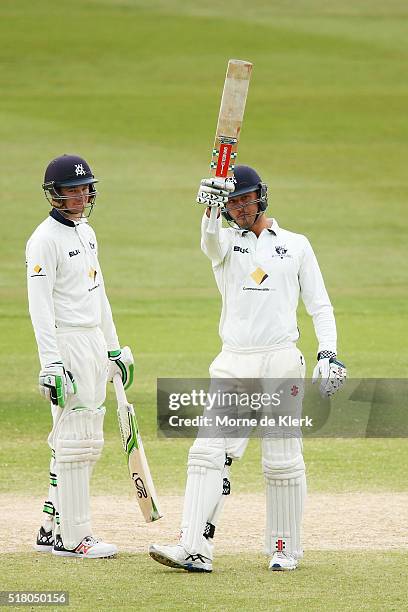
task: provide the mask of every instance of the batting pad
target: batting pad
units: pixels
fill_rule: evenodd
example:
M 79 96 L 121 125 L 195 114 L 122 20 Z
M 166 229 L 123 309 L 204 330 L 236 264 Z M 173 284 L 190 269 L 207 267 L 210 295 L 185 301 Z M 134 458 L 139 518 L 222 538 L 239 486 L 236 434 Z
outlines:
M 58 509 L 60 517 L 60 525 L 61 535 L 65 548 L 72 549 L 78 545 L 84 537 L 91 535 L 90 504 L 89 482 L 92 468 L 101 453 L 103 445 L 103 435 L 102 428 L 104 412 L 84 409 L 76 409 L 66 413 L 59 422 L 55 437 L 55 450 L 56 468 L 58 479 Z
M 200 553 L 212 559 L 212 550 L 203 534 L 207 522 L 212 516 L 217 505 L 222 497 L 223 487 L 223 472 L 225 460 L 225 452 L 223 448 L 195 443 L 191 448 L 189 452 L 186 490 L 185 494 L 181 529 L 182 533 L 181 541 L 185 549 L 193 554 Z
M 90 476 L 95 465 L 101 456 L 104 443 L 103 428 L 104 418 L 106 411 L 106 407 L 102 406 L 97 409 L 93 411 L 92 424 L 92 452 L 90 470 Z
M 301 441 L 297 438 L 289 438 L 285 439 L 263 439 L 263 469 L 266 482 L 266 517 L 265 552 L 270 555 L 277 551 L 288 552 L 299 558 L 303 555 L 301 544 L 301 527 L 306 489 L 305 468 L 302 453 Z

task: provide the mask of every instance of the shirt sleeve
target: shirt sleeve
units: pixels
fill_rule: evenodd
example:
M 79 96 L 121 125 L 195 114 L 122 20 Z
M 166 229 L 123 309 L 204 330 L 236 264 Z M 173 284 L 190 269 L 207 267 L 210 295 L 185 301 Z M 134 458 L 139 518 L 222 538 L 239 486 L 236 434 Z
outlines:
M 106 293 L 104 284 L 103 283 L 101 294 L 101 328 L 104 335 L 107 346 L 107 351 L 114 351 L 120 349 L 120 345 L 117 334 L 115 325 L 113 319 L 111 307 L 108 299 Z
M 101 329 L 104 335 L 108 351 L 115 351 L 120 349 L 120 344 L 118 338 L 110 304 L 106 292 L 105 285 L 101 269 L 100 268 L 101 286 L 101 302 L 100 306 L 101 310 Z M 98 247 L 95 234 L 93 232 L 93 236 L 96 250 L 96 254 L 98 257 Z
M 29 239 L 26 250 L 27 279 L 29 311 L 37 344 L 41 367 L 53 362 L 62 361 L 57 343 L 55 327 L 55 315 L 53 301 L 53 291 L 56 277 L 57 261 L 57 252 L 54 244 L 38 237 Z
M 308 314 L 312 316 L 315 331 L 318 341 L 318 351 L 327 350 L 337 353 L 337 336 L 336 325 L 332 306 L 324 284 L 323 278 L 315 255 L 309 241 L 305 238 L 306 242 L 299 273 L 299 279 L 301 294 L 304 303 Z
M 204 253 L 211 261 L 214 267 L 215 266 L 222 263 L 229 250 L 231 243 L 231 239 L 228 231 L 222 228 L 222 218 L 221 213 L 217 220 L 216 225 L 215 233 L 211 234 L 207 230 L 210 219 L 204 212 L 201 225 L 201 248 Z

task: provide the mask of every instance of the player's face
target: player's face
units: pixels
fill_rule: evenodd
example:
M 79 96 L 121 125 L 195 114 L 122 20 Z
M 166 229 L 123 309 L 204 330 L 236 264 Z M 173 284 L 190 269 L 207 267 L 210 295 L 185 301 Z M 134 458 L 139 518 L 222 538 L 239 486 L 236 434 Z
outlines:
M 60 188 L 61 195 L 67 197 L 68 199 L 63 200 L 62 209 L 65 209 L 65 213 L 68 218 L 76 219 L 81 217 L 85 207 L 88 203 L 89 197 L 89 185 L 78 185 L 80 186 L 64 187 Z
M 230 198 L 228 202 L 227 207 L 229 213 L 233 219 L 240 227 L 244 229 L 252 227 L 256 219 L 256 216 L 258 212 L 258 201 L 259 197 L 257 191 L 253 191 L 243 195 Z

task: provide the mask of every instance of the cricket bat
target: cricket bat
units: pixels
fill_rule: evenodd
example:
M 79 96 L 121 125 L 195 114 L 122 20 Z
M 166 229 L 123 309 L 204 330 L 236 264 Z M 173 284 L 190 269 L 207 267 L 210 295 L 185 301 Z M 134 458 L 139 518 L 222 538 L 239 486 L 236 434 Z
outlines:
M 228 63 L 221 102 L 210 168 L 211 176 L 225 178 L 232 177 L 236 160 L 239 140 L 252 68 L 254 64 L 241 60 L 231 59 Z M 215 233 L 218 210 L 218 206 L 211 207 L 210 220 L 207 229 L 208 233 Z
M 114 374 L 113 381 L 118 405 L 117 412 L 123 448 L 127 456 L 128 467 L 130 476 L 134 483 L 137 495 L 137 499 L 141 510 L 146 522 L 152 522 L 158 520 L 163 516 L 159 509 L 158 500 L 142 442 L 133 405 L 128 402 L 127 399 L 120 374 Z

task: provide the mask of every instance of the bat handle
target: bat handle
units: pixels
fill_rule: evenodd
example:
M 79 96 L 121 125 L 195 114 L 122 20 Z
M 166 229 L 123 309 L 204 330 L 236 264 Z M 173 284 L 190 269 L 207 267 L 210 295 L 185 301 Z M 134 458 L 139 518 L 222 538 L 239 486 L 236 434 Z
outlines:
M 113 382 L 117 399 L 120 404 L 127 405 L 128 403 L 127 399 L 123 385 L 121 375 L 122 374 L 118 373 L 113 376 Z
M 212 206 L 210 210 L 210 217 L 209 222 L 207 228 L 207 233 L 211 234 L 215 234 L 217 222 L 217 219 L 219 208 L 218 206 Z

